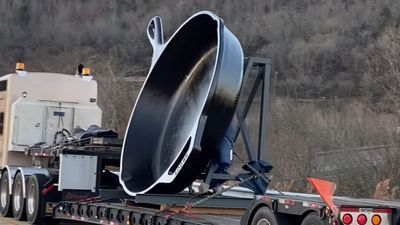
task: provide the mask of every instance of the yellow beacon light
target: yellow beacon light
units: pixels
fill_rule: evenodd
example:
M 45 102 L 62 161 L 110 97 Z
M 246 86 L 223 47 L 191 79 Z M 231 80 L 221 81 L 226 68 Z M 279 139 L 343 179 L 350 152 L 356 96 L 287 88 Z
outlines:
M 82 71 L 82 75 L 85 76 L 89 76 L 90 74 L 90 68 L 83 68 Z
M 25 68 L 25 64 L 23 63 L 16 63 L 16 70 L 23 71 Z

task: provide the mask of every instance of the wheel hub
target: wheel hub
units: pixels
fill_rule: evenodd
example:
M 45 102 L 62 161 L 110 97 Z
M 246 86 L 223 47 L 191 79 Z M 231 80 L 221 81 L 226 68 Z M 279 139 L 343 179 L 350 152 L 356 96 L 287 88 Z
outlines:
M 35 211 L 35 187 L 34 185 L 30 185 L 27 198 L 27 209 L 28 213 L 32 215 Z
M 7 204 L 8 190 L 8 183 L 6 179 L 3 179 L 1 185 L 0 199 L 0 203 L 2 208 L 5 208 Z
M 15 193 L 14 191 L 13 196 L 14 202 L 13 200 L 14 207 L 16 211 L 19 211 L 21 207 L 22 190 L 22 182 L 20 181 L 19 180 L 16 184 L 15 189 Z

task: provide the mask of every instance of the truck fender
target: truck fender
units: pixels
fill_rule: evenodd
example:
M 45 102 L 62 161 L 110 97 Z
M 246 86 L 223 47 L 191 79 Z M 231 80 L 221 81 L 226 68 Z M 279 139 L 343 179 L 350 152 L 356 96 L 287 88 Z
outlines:
M 269 207 L 273 212 L 275 211 L 274 206 L 274 200 L 272 200 L 268 198 L 264 198 L 264 196 L 255 196 L 257 197 L 253 200 L 252 201 L 247 209 L 243 215 L 240 222 L 241 225 L 249 225 L 251 222 L 256 211 L 260 208 L 264 206 Z
M 2 170 L 2 175 L 6 170 L 8 173 L 9 188 L 9 192 L 10 196 L 12 194 L 12 190 L 13 180 L 17 171 L 17 167 L 13 167 L 13 166 L 6 165 Z
M 42 174 L 48 177 L 50 177 L 50 174 L 48 170 L 44 168 L 25 167 L 24 167 L 18 167 L 15 172 L 13 178 L 17 173 L 21 173 L 24 178 L 26 178 L 34 174 Z M 22 179 L 23 187 L 23 198 L 27 197 L 26 196 L 26 183 L 25 179 Z M 12 185 L 11 186 L 12 188 Z

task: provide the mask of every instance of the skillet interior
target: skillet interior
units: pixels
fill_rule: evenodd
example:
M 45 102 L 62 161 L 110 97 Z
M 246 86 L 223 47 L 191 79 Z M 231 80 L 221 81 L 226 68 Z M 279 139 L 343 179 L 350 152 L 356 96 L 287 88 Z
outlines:
M 123 151 L 121 177 L 128 189 L 133 192 L 140 192 L 148 188 L 157 181 L 164 172 L 171 166 L 178 155 L 194 141 L 194 137 L 190 137 L 190 133 L 197 125 L 197 119 L 203 109 L 209 89 L 214 77 L 213 73 L 216 61 L 218 44 L 218 23 L 210 15 L 199 15 L 187 22 L 170 41 L 156 62 L 136 103 L 128 129 Z

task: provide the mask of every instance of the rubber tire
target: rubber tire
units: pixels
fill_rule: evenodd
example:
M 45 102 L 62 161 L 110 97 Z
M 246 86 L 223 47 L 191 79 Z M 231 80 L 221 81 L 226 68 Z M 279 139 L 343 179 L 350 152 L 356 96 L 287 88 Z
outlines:
M 269 207 L 263 206 L 256 211 L 251 221 L 251 225 L 278 225 L 278 223 L 275 215 Z
M 319 216 L 316 212 L 311 212 L 313 213 L 308 214 L 304 219 L 301 224 L 302 225 L 325 225 L 324 221 L 321 220 Z
M 14 179 L 12 190 L 12 208 L 14 219 L 21 221 L 27 220 L 26 219 L 26 210 L 25 206 L 26 206 L 25 202 L 25 198 L 23 196 L 23 190 L 24 186 L 20 191 L 19 196 L 21 196 L 21 198 L 19 200 L 20 209 L 19 210 L 15 209 L 15 199 L 14 201 L 15 196 L 17 196 L 15 192 L 16 186 L 19 182 L 20 183 L 23 185 L 24 181 L 23 183 L 22 179 L 25 179 L 26 182 L 28 180 L 24 178 L 26 177 L 22 177 L 22 173 L 18 172 L 20 173 L 17 173 Z
M 26 193 L 26 213 L 27 221 L 31 224 L 42 224 L 45 218 L 45 199 L 42 193 L 45 184 L 48 180 L 48 179 L 45 175 L 41 174 L 34 174 L 29 177 L 26 188 L 27 192 Z M 34 204 L 33 205 L 31 213 L 29 209 L 29 204 Z M 31 196 L 31 194 L 33 198 L 32 203 L 29 202 L 29 196 Z
M 7 202 L 5 206 L 3 208 L 1 203 L 0 201 L 0 214 L 4 217 L 11 217 L 13 214 L 11 205 L 12 203 L 11 198 L 12 200 L 12 195 L 7 194 L 6 201 Z M 2 185 L 3 183 L 4 182 L 9 182 L 8 175 L 8 171 L 4 171 L 1 177 L 0 182 L 0 189 Z M 7 183 L 6 188 L 7 186 L 6 192 L 9 193 L 9 186 Z M 4 191 L 4 190 L 0 190 L 3 191 Z M 1 191 L 0 193 L 1 194 Z M 0 200 L 1 202 L 1 199 Z M 0 197 L 1 198 L 1 196 Z

